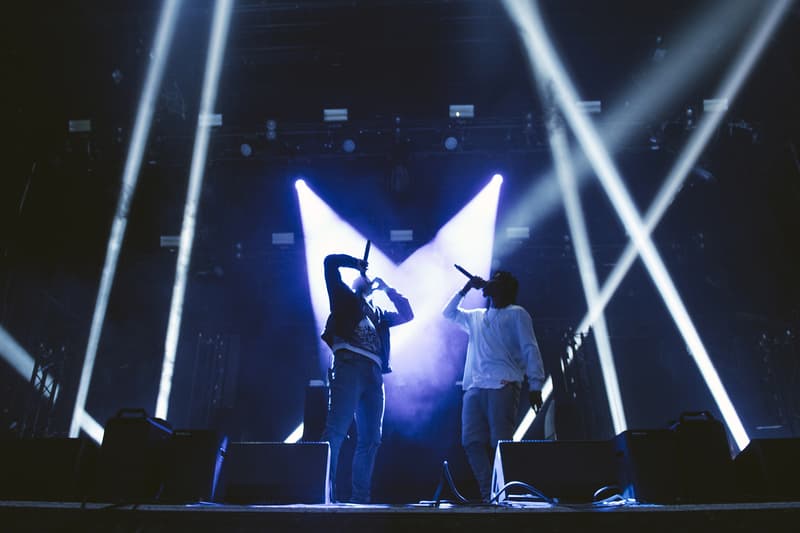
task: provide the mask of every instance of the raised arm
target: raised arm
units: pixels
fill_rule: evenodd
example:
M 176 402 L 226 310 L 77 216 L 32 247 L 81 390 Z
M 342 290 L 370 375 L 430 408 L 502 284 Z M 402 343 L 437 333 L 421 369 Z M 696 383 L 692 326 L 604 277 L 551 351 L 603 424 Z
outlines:
M 459 305 L 471 288 L 482 288 L 487 283 L 483 279 L 477 276 L 473 276 L 459 292 L 455 293 L 448 303 L 445 306 L 442 313 L 444 317 L 459 324 L 463 328 L 467 328 L 467 314 L 466 310 L 462 309 Z
M 387 286 L 383 289 L 387 296 L 394 305 L 397 311 L 398 312 L 384 312 L 383 317 L 390 327 L 399 325 L 411 321 L 414 317 L 414 315 L 408 299 L 402 295 L 393 288 Z
M 331 309 L 333 309 L 338 296 L 346 294 L 352 294 L 350 288 L 343 282 L 339 268 L 348 268 L 359 269 L 366 268 L 364 261 L 345 254 L 330 254 L 324 260 L 324 269 L 326 285 Z

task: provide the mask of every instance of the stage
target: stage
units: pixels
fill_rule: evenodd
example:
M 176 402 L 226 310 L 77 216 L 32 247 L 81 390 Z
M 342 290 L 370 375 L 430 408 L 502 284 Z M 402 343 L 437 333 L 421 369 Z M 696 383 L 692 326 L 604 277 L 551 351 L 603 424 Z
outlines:
M 0 521 L 3 531 L 134 531 L 141 532 L 194 531 L 198 532 L 271 531 L 296 531 L 319 530 L 356 532 L 361 531 L 460 531 L 496 531 L 500 528 L 534 530 L 538 533 L 587 530 L 598 531 L 698 532 L 767 531 L 795 531 L 800 520 L 800 502 L 783 502 L 662 506 L 658 505 L 620 504 L 599 507 L 590 505 L 555 505 L 532 503 L 505 505 L 442 505 L 436 508 L 429 504 L 389 505 L 332 504 L 328 505 L 283 505 L 277 506 L 201 504 L 191 505 L 116 505 L 44 502 L 7 502 L 0 502 Z
M 625 532 L 800 531 L 800 114 L 800 3 L 789 1 L 482 0 L 140 0 L 136 2 L 67 1 L 16 3 L 3 51 L 8 73 L 7 148 L 0 194 L 0 531 L 214 532 L 219 531 L 446 531 Z M 492 494 L 517 500 L 492 504 L 460 504 L 489 494 L 477 449 L 482 442 L 493 464 Z M 369 476 L 372 505 L 321 502 L 358 500 Z M 522 501 L 521 487 L 542 499 Z M 486 399 L 503 394 L 502 410 Z M 450 498 L 437 507 L 424 499 Z

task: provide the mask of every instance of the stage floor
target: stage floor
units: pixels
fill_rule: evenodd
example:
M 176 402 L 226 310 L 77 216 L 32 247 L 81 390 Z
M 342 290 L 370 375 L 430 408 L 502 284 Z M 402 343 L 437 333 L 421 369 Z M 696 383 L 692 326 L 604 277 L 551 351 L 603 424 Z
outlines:
M 443 504 L 437 508 L 429 504 L 381 505 L 332 504 L 328 505 L 232 505 L 210 504 L 178 505 L 119 505 L 46 502 L 7 502 L 0 502 L 0 530 L 7 532 L 25 531 L 125 531 L 148 532 L 189 531 L 205 532 L 298 531 L 390 531 L 422 533 L 429 531 L 486 532 L 499 527 L 539 533 L 590 530 L 594 533 L 604 531 L 669 532 L 797 531 L 800 523 L 800 502 L 748 503 L 662 506 L 631 503 L 599 506 L 587 505 L 554 505 L 539 503 L 518 503 L 507 505 L 459 505 Z

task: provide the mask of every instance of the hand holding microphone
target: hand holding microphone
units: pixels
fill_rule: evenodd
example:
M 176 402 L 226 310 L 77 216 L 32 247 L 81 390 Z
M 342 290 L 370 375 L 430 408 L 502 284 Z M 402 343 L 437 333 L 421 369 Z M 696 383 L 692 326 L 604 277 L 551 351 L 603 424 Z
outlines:
M 362 260 L 357 260 L 357 269 L 361 272 L 362 276 L 366 274 L 366 271 L 368 267 L 368 259 L 370 251 L 371 245 L 371 241 L 367 240 L 364 253 Z
M 474 276 L 465 269 L 456 264 L 454 266 L 457 270 L 470 279 L 461 291 L 460 291 L 462 295 L 466 295 L 469 290 L 473 288 L 477 289 L 481 289 L 485 287 L 487 283 L 484 279 L 478 276 Z

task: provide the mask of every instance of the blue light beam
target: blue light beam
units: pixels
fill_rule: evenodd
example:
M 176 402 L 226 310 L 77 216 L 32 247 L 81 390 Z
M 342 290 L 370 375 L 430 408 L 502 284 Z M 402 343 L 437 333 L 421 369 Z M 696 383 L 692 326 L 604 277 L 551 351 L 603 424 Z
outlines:
M 652 278 L 689 349 L 737 445 L 741 449 L 750 441 L 744 428 L 677 291 L 629 195 L 618 172 L 604 148 L 590 121 L 576 108 L 577 94 L 563 67 L 556 56 L 537 11 L 531 7 L 527 11 L 522 3 L 505 0 L 505 5 L 520 24 L 520 30 L 533 70 L 544 83 L 553 85 L 555 98 L 599 178 L 600 182 L 636 246 Z
M 155 416 L 163 419 L 167 418 L 176 354 L 179 337 L 188 270 L 190 262 L 196 223 L 197 210 L 204 177 L 211 126 L 208 122 L 208 117 L 213 113 L 219 82 L 220 72 L 225 49 L 233 0 L 217 0 L 214 11 L 199 113 L 190 171 L 189 183 L 184 213 L 176 271 L 168 322 L 160 383 L 156 404 Z
M 754 17 L 758 6 L 733 2 L 712 3 L 706 10 L 692 19 L 672 41 L 672 45 L 667 55 L 652 72 L 617 98 L 609 113 L 604 113 L 599 119 L 599 126 L 606 148 L 613 151 L 630 141 L 633 136 L 640 134 L 640 123 L 648 116 L 657 115 L 675 103 L 708 67 L 708 62 L 714 57 L 709 54 L 698 55 L 695 51 L 726 46 L 740 38 L 734 30 Z M 518 200 L 515 206 L 504 214 L 501 225 L 520 225 L 535 228 L 561 205 L 561 193 L 558 181 L 552 170 L 538 177 Z M 576 148 L 571 153 L 576 178 L 581 186 L 588 181 L 588 162 L 580 149 Z M 520 241 L 506 240 L 499 243 L 496 255 L 502 257 L 512 253 Z
M 687 143 L 656 196 L 645 217 L 645 232 L 652 233 L 665 214 L 689 173 L 724 117 L 725 113 L 714 112 L 703 114 L 696 129 L 692 133 Z M 743 84 L 777 28 L 791 2 L 787 0 L 777 3 L 769 10 L 764 13 L 743 47 L 715 94 L 732 103 Z M 599 297 L 576 329 L 577 333 L 585 331 L 591 326 L 608 303 L 634 262 L 638 254 L 634 242 L 629 242 L 603 286 Z
M 441 317 L 441 307 L 463 283 L 463 277 L 453 269 L 453 263 L 460 263 L 483 275 L 490 271 L 497 207 L 502 178 L 494 177 L 489 184 L 439 230 L 434 239 L 417 250 L 400 265 L 395 264 L 373 243 L 370 256 L 370 275 L 378 275 L 408 297 L 414 309 L 415 320 L 392 330 L 392 365 L 395 371 L 386 377 L 387 388 L 402 387 L 404 401 L 387 403 L 387 410 L 405 422 L 403 430 L 409 430 L 432 413 L 435 397 L 453 386 L 463 367 L 463 351 L 467 339 Z M 296 184 L 304 235 L 309 291 L 317 327 L 321 331 L 329 310 L 322 268 L 324 258 L 328 253 L 345 252 L 359 256 L 367 239 L 340 217 L 301 180 Z M 342 269 L 343 281 L 350 282 L 358 273 Z M 323 365 L 327 365 L 328 348 L 319 342 Z M 391 309 L 391 304 L 377 293 L 376 299 L 379 306 Z M 480 305 L 482 301 L 479 294 L 471 294 L 468 303 Z
M 573 241 L 576 258 L 588 308 L 593 306 L 598 297 L 598 282 L 594 263 L 591 252 L 591 246 L 581 205 L 578 187 L 570 161 L 569 146 L 563 126 L 557 123 L 557 119 L 553 118 L 548 123 L 550 145 L 558 178 L 562 189 L 564 205 L 570 231 Z M 595 338 L 610 412 L 615 435 L 628 429 L 606 322 L 601 312 L 594 324 Z
M 151 56 L 151 60 L 140 100 L 135 123 L 122 178 L 122 186 L 112 226 L 86 350 L 69 432 L 70 437 L 77 437 L 82 426 L 81 422 L 84 411 L 109 298 L 124 237 L 130 206 L 137 184 L 143 156 L 151 125 L 168 53 L 174 32 L 180 0 L 164 0 Z

